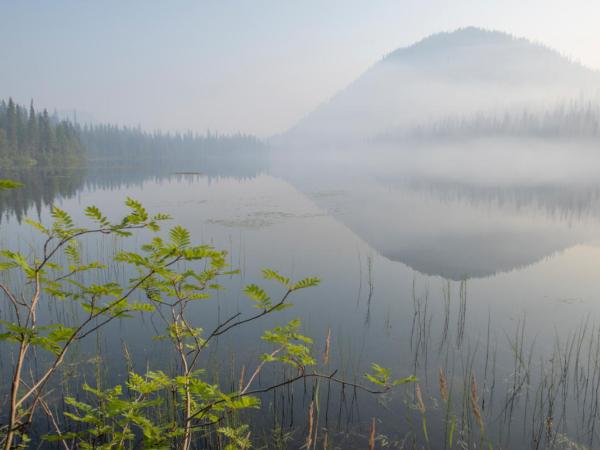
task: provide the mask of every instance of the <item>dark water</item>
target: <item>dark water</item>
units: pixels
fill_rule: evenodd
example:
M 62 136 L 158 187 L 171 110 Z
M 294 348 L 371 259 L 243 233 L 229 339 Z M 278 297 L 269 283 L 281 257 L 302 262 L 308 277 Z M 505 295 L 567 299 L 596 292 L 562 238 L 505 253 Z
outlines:
M 228 251 L 231 265 L 241 271 L 240 276 L 223 281 L 227 289 L 210 302 L 199 307 L 193 318 L 206 327 L 233 312 L 251 310 L 241 290 L 245 284 L 260 280 L 260 268 L 274 268 L 294 278 L 318 275 L 323 285 L 297 294 L 292 300 L 296 307 L 218 341 L 207 356 L 206 366 L 228 372 L 253 363 L 266 347 L 259 340 L 262 330 L 300 316 L 306 333 L 315 338 L 315 354 L 321 353 L 328 330 L 332 330 L 332 368 L 339 368 L 339 375 L 358 381 L 373 361 L 392 369 L 396 376 L 418 375 L 426 406 L 430 448 L 449 448 L 446 436 L 449 420 L 440 397 L 437 372 L 443 367 L 453 390 L 453 413 L 457 421 L 453 448 L 479 448 L 482 441 L 467 398 L 472 373 L 476 378 L 487 438 L 498 448 L 573 448 L 575 442 L 593 449 L 600 445 L 597 413 L 600 372 L 598 321 L 600 308 L 600 183 L 588 176 L 541 179 L 450 176 L 413 170 L 395 162 L 381 165 L 341 164 L 338 159 L 308 160 L 275 156 L 268 162 L 249 167 L 136 167 L 22 172 L 2 175 L 22 179 L 26 188 L 0 197 L 0 241 L 3 247 L 26 248 L 36 244 L 30 229 L 21 220 L 26 216 L 49 222 L 48 204 L 55 203 L 78 218 L 83 207 L 92 203 L 115 218 L 124 212 L 123 201 L 127 195 L 141 201 L 152 212 L 166 212 L 191 231 L 194 239 Z M 321 400 L 320 439 L 327 428 L 331 448 L 366 448 L 371 418 L 376 416 L 378 448 L 427 448 L 411 385 L 377 399 L 333 386 L 328 400 Z M 126 371 L 124 341 L 139 372 L 147 367 L 169 369 L 171 358 L 165 345 L 150 339 L 162 325 L 154 316 L 117 323 L 79 348 L 74 362 L 92 367 L 88 359 L 100 351 L 107 383 L 123 382 Z M 254 417 L 268 436 L 273 425 L 280 424 L 293 435 L 289 448 L 298 448 L 306 433 L 305 418 L 312 386 L 296 386 L 263 398 L 263 414 Z M 122 244 L 112 241 L 103 244 L 87 243 L 88 254 L 109 254 Z M 62 313 L 47 307 L 45 320 L 54 321 Z M 2 356 L 2 370 L 7 370 L 9 357 Z M 268 373 L 262 383 L 282 374 Z M 263 283 L 276 296 L 276 286 Z

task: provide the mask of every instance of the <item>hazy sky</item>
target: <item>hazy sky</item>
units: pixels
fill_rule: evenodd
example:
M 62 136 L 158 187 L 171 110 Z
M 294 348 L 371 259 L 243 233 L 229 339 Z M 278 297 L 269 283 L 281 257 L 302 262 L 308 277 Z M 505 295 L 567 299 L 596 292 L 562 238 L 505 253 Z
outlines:
M 406 0 L 402 1 L 312 0 L 185 1 L 67 0 L 26 1 L 0 0 L 0 97 L 12 96 L 23 103 L 33 98 L 37 104 L 60 110 L 76 109 L 98 120 L 141 125 L 146 129 L 241 131 L 266 136 L 284 130 L 349 83 L 385 54 L 436 32 L 472 25 L 501 30 L 545 43 L 593 68 L 600 69 L 600 2 L 589 0 L 502 0 Z

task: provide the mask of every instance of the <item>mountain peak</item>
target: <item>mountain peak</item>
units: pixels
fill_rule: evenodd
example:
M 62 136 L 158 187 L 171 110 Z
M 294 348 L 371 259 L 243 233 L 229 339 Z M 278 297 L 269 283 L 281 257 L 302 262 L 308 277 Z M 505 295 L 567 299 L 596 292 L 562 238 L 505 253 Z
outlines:
M 441 52 L 448 51 L 452 49 L 487 46 L 507 46 L 509 47 L 523 45 L 552 52 L 550 49 L 522 38 L 518 38 L 508 33 L 494 30 L 490 30 L 473 26 L 469 26 L 451 31 L 432 34 L 409 46 L 400 48 L 388 54 L 383 60 L 393 61 L 399 58 L 414 56 L 426 57 Z
M 448 117 L 459 117 L 492 111 L 503 114 L 510 111 L 535 110 L 585 97 L 589 99 L 596 98 L 600 92 L 600 74 L 568 59 L 555 50 L 541 44 L 503 32 L 467 26 L 454 31 L 433 34 L 409 46 L 395 50 L 370 68 L 359 78 L 303 119 L 290 131 L 291 135 L 332 141 L 364 139 L 390 129 L 412 129 L 430 121 Z

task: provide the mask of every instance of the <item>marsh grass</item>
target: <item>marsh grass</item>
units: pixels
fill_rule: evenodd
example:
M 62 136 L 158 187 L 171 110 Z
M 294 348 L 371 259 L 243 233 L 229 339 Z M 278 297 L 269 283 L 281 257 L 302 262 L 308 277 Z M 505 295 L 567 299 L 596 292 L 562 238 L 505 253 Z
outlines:
M 426 416 L 428 430 L 436 430 L 435 434 L 445 448 L 478 448 L 591 449 L 598 445 L 597 424 L 600 402 L 599 390 L 600 374 L 600 327 L 585 319 L 578 328 L 563 336 L 555 335 L 550 346 L 537 345 L 536 337 L 527 334 L 527 320 L 524 315 L 517 322 L 512 332 L 494 333 L 490 314 L 486 325 L 478 323 L 477 328 L 486 330 L 482 337 L 469 336 L 469 321 L 467 315 L 467 282 L 459 282 L 458 287 L 458 302 L 451 311 L 451 291 L 449 283 L 443 284 L 440 308 L 429 308 L 430 301 L 428 293 L 418 297 L 413 286 L 414 313 L 409 346 L 413 353 L 413 366 L 420 381 L 415 391 L 417 416 Z M 406 434 L 412 436 L 412 446 L 402 448 L 427 448 L 432 437 L 419 439 L 414 420 L 408 420 Z M 437 391 L 427 388 L 433 371 L 428 368 L 437 363 Z M 438 338 L 437 353 L 431 356 L 429 348 Z M 434 319 L 429 311 L 442 311 L 439 320 Z M 455 330 L 450 326 L 452 314 L 457 318 Z M 438 323 L 440 331 L 433 338 L 431 331 Z M 476 380 L 483 379 L 481 387 Z
M 468 315 L 467 280 L 458 283 L 444 282 L 439 300 L 427 290 L 419 295 L 415 282 L 408 296 L 412 302 L 413 314 L 401 321 L 386 314 L 384 328 L 410 328 L 410 339 L 401 344 L 410 348 L 412 359 L 398 364 L 409 365 L 419 379 L 412 396 L 381 398 L 379 404 L 385 411 L 374 419 L 368 400 L 348 384 L 333 390 L 330 382 L 306 381 L 300 385 L 283 387 L 263 396 L 262 417 L 248 417 L 244 412 L 226 417 L 225 426 L 236 427 L 251 420 L 256 448 L 272 449 L 297 448 L 303 444 L 307 449 L 364 448 L 424 449 L 428 448 L 563 449 L 584 450 L 598 447 L 598 424 L 600 401 L 600 326 L 587 319 L 565 336 L 555 335 L 550 346 L 543 346 L 527 332 L 527 316 L 521 316 L 512 330 L 498 331 L 489 313 L 486 323 L 476 323 L 482 334 L 472 333 L 473 325 Z M 82 396 L 79 379 L 99 387 L 112 385 L 116 376 L 152 363 L 148 356 L 141 357 L 121 342 L 122 361 L 118 365 L 108 348 L 115 341 L 98 332 L 92 344 L 76 346 L 60 372 L 60 379 L 42 405 L 46 414 L 34 423 L 42 430 L 55 430 L 66 405 L 59 400 L 66 396 Z M 204 367 L 215 384 L 238 388 L 252 375 L 242 356 L 231 349 L 230 358 L 222 358 L 228 342 L 218 340 Z M 324 331 L 320 354 L 324 366 L 334 364 L 342 374 L 361 374 L 365 362 L 355 354 L 352 342 L 330 328 Z M 376 327 L 374 278 L 375 264 L 367 257 L 367 301 L 357 305 L 366 308 L 366 325 Z M 68 304 L 59 305 L 48 302 L 44 312 L 48 320 L 69 324 L 78 321 L 80 312 Z M 113 279 L 126 281 L 130 275 L 122 266 L 111 265 L 98 275 L 98 283 Z M 108 256 L 124 249 L 116 239 L 111 245 L 82 247 L 84 254 Z M 206 433 L 197 443 L 202 448 L 219 450 L 226 447 L 214 434 Z M 291 376 L 285 369 L 260 374 L 258 386 Z M 139 316 L 139 326 L 153 328 L 160 318 L 161 310 Z M 22 285 L 24 278 L 6 271 L 1 278 L 8 285 Z M 44 356 L 37 353 L 29 370 L 42 363 Z M 0 317 L 11 321 L 10 309 L 0 309 Z M 0 358 L 0 371 L 6 371 L 9 357 Z M 161 342 L 155 342 L 156 354 L 161 355 Z M 172 361 L 165 361 L 174 370 Z
M 585 318 L 578 327 L 563 335 L 550 331 L 553 339 L 544 341 L 528 332 L 527 316 L 522 315 L 510 330 L 499 330 L 488 311 L 486 322 L 474 324 L 468 318 L 467 281 L 452 284 L 445 282 L 441 290 L 441 307 L 434 306 L 435 298 L 426 290 L 420 295 L 414 285 L 411 293 L 413 313 L 409 321 L 410 335 L 406 343 L 412 354 L 411 366 L 420 381 L 413 388 L 413 396 L 381 398 L 379 404 L 384 410 L 377 418 L 376 433 L 372 433 L 371 409 L 368 398 L 350 396 L 344 389 L 337 396 L 321 392 L 327 405 L 334 405 L 339 414 L 327 417 L 321 429 L 329 429 L 327 445 L 331 448 L 371 448 L 374 441 L 377 448 L 418 449 L 436 448 L 453 449 L 481 448 L 496 449 L 531 449 L 584 450 L 596 448 L 598 444 L 598 420 L 600 401 L 600 326 Z M 336 347 L 327 352 L 332 361 L 340 361 L 339 349 L 346 347 L 343 336 L 336 336 Z M 362 361 L 356 360 L 351 367 L 360 367 Z M 306 391 L 310 398 L 318 391 Z M 384 325 L 393 320 L 385 316 Z M 451 296 L 454 287 L 458 295 Z M 402 324 L 394 323 L 396 329 Z

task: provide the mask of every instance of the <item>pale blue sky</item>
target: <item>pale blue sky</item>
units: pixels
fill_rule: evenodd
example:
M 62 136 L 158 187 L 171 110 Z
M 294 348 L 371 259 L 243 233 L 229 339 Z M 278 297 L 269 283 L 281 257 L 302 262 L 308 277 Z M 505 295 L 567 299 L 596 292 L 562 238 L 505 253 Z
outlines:
M 97 120 L 141 125 L 145 128 L 241 131 L 265 136 L 284 130 L 349 83 L 385 54 L 434 33 L 472 25 L 505 31 L 545 43 L 591 67 L 600 69 L 600 2 L 585 0 L 560 1 L 420 0 L 389 1 L 325 0 L 169 1 L 77 0 L 16 1 L 0 0 L 0 97 L 12 96 L 22 103 L 32 98 L 40 105 L 61 110 L 76 109 L 90 114 Z

